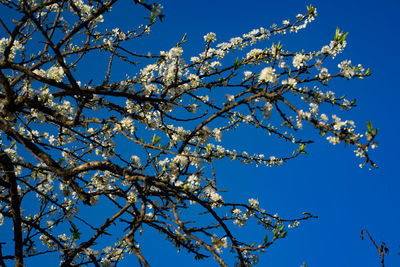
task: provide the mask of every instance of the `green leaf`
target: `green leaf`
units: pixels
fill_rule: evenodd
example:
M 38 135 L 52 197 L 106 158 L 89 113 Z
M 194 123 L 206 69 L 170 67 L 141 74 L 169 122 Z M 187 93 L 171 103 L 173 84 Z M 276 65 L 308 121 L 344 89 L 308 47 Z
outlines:
M 366 124 L 367 124 L 368 131 L 371 132 L 372 132 L 373 129 L 372 124 L 369 120 Z
M 263 245 L 266 245 L 268 242 L 268 236 L 266 233 L 264 237 L 264 241 Z
M 237 69 L 241 67 L 242 63 L 243 62 L 240 62 L 238 57 L 237 57 L 233 65 L 234 69 Z
M 11 142 L 10 147 L 11 148 L 13 148 L 16 143 L 16 140 L 15 140 Z
M 73 227 L 68 230 L 71 232 L 73 240 L 76 241 L 80 239 L 81 233 L 80 234 L 78 227 L 77 229 L 76 225 L 71 222 L 71 226 Z
M 32 176 L 34 180 L 35 181 L 36 181 L 38 176 L 38 172 L 36 171 L 35 170 L 32 174 Z
M 287 236 L 287 232 L 285 230 L 282 234 L 281 232 L 280 238 L 285 238 Z
M 337 28 L 335 34 L 334 41 L 339 43 L 343 43 L 343 42 L 346 38 L 348 34 L 348 32 L 346 33 L 341 32 L 339 28 Z
M 181 41 L 176 44 L 176 47 L 179 47 L 180 45 L 185 43 L 186 42 L 187 42 L 186 36 L 187 38 L 187 33 L 185 33 Z
M 310 5 L 308 6 L 307 7 L 307 11 L 311 13 L 314 13 L 315 11 L 315 10 L 314 6 Z
M 339 36 L 340 32 L 340 30 L 337 26 L 334 38 L 334 41 L 338 41 Z
M 277 229 L 274 229 L 273 232 L 274 237 L 277 235 L 278 231 Z
M 152 137 L 151 143 L 154 144 L 156 143 L 156 139 L 157 137 L 155 133 Z
M 301 144 L 298 150 L 299 153 L 304 154 L 309 154 L 304 150 L 306 146 L 306 145 L 307 144 Z

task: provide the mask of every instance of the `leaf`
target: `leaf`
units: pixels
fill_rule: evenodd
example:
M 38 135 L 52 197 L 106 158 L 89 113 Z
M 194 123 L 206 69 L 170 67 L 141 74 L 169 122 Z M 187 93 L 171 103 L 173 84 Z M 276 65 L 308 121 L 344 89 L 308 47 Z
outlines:
M 368 131 L 371 132 L 372 132 L 373 129 L 372 124 L 369 120 L 366 124 L 367 124 Z
M 243 62 L 240 62 L 238 57 L 237 57 L 233 65 L 234 69 L 237 69 L 241 67 L 242 63 Z
M 79 230 L 74 223 L 71 222 L 71 226 L 73 227 L 68 230 L 71 232 L 73 240 L 76 241 L 80 239 L 81 232 L 80 234 Z
M 10 145 L 10 148 L 13 149 L 16 143 L 16 140 L 13 140 Z
M 266 233 L 264 237 L 264 241 L 263 245 L 266 245 L 268 242 L 268 236 Z
M 348 34 L 348 32 L 346 33 L 341 32 L 339 28 L 337 28 L 335 34 L 334 41 L 339 43 L 343 43 L 343 40 L 344 42 Z
M 338 41 L 339 36 L 340 32 L 340 30 L 337 26 L 334 38 L 334 41 Z
M 298 150 L 299 153 L 304 154 L 309 154 L 304 150 L 306 146 L 306 145 L 307 144 L 301 144 Z
M 154 144 L 156 143 L 156 139 L 157 137 L 155 133 L 152 137 L 151 143 Z

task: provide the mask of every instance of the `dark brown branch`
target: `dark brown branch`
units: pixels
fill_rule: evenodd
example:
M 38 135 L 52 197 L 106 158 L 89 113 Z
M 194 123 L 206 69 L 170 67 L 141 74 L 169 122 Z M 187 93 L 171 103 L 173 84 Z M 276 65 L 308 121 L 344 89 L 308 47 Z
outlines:
M 385 267 L 384 260 L 385 253 L 387 256 L 389 252 L 389 249 L 387 248 L 385 243 L 383 242 L 382 241 L 378 248 L 378 246 L 370 234 L 366 229 L 362 229 L 361 232 L 361 239 L 364 240 L 363 233 L 365 232 L 368 236 L 371 241 L 377 250 L 379 255 L 381 259 L 381 261 L 382 267 Z
M 8 189 L 11 202 L 11 206 L 13 223 L 14 229 L 15 255 L 15 267 L 24 267 L 23 246 L 22 230 L 21 217 L 20 202 L 20 198 L 18 190 L 17 179 L 14 170 L 14 166 L 9 156 L 2 150 L 0 153 L 0 164 L 7 182 L 10 186 Z

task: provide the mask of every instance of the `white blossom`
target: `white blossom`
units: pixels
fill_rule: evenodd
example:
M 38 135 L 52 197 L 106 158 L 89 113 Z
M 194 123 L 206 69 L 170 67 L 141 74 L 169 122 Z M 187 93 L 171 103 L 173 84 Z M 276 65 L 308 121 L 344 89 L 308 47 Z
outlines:
M 307 58 L 306 55 L 300 54 L 299 53 L 297 54 L 293 57 L 293 66 L 298 69 L 304 66 L 305 66 L 306 62 L 305 62 Z
M 216 34 L 212 32 L 209 33 L 204 36 L 204 41 L 207 42 L 214 42 L 218 39 L 216 39 Z
M 24 47 L 23 46 L 18 40 L 14 40 L 12 45 L 11 48 L 9 56 L 10 61 L 13 61 L 16 55 L 17 51 L 19 51 L 23 50 Z M 8 45 L 10 41 L 9 38 L 4 38 L 4 37 L 0 39 L 0 55 L 3 56 L 5 49 Z
M 271 67 L 265 67 L 261 72 L 259 76 L 259 81 L 260 83 L 264 82 L 268 82 L 275 83 L 277 78 L 276 79 L 275 69 Z

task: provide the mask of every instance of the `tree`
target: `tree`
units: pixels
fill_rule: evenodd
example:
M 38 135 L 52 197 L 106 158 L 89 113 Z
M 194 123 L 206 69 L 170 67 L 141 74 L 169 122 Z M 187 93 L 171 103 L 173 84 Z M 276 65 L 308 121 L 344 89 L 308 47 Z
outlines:
M 163 18 L 162 5 L 135 0 L 131 8 L 144 8 L 149 14 L 145 25 L 126 31 L 116 28 L 109 30 L 104 26 L 116 0 L 102 1 L 1 1 L 3 7 L 19 14 L 16 21 L 0 21 L 8 36 L 0 40 L 1 128 L 0 179 L 1 193 L 0 222 L 12 221 L 14 241 L 6 240 L 2 247 L 14 245 L 13 255 L 0 255 L 0 264 L 5 265 L 5 261 L 14 260 L 16 266 L 23 266 L 25 258 L 49 254 L 59 254 L 63 266 L 115 266 L 131 253 L 136 256 L 141 265 L 150 266 L 150 262 L 142 252 L 139 237 L 151 229 L 156 230 L 176 247 L 194 255 L 195 259 L 214 259 L 222 266 L 227 266 L 221 251 L 231 252 L 236 258 L 238 267 L 257 264 L 258 255 L 287 234 L 287 229 L 315 216 L 308 213 L 296 218 L 285 219 L 265 211 L 253 197 L 244 204 L 223 198 L 224 192 L 218 185 L 214 162 L 231 160 L 247 164 L 279 166 L 306 153 L 306 145 L 314 141 L 301 135 L 301 128 L 311 126 L 332 144 L 344 143 L 354 148 L 356 155 L 363 160 L 360 166 L 377 167 L 367 152 L 377 146 L 375 139 L 377 132 L 369 121 L 364 135 L 356 132 L 354 122 L 324 111 L 327 104 L 344 111 L 355 107 L 355 100 L 348 100 L 324 88 L 333 78 L 361 79 L 370 75 L 370 71 L 347 60 L 340 62 L 338 71 L 331 75 L 325 65 L 345 48 L 347 34 L 337 29 L 332 41 L 318 51 L 287 52 L 282 43 L 268 41 L 265 49 L 255 48 L 259 43 L 289 32 L 298 32 L 317 16 L 316 8 L 309 6 L 305 14 L 266 29 L 260 28 L 221 43 L 216 43 L 216 36 L 213 32 L 204 36 L 204 51 L 190 58 L 183 53 L 186 36 L 168 51 L 144 54 L 128 49 L 133 41 L 149 34 L 152 25 Z M 223 137 L 241 127 L 261 130 L 271 137 L 292 145 L 292 151 L 284 155 L 251 154 L 228 146 Z M 263 232 L 258 240 L 249 241 L 238 239 L 236 227 L 243 227 L 256 221 Z M 80 67 L 94 56 L 106 59 L 104 78 L 100 79 Z M 116 80 L 114 71 L 116 64 L 134 65 L 140 71 L 122 80 Z M 87 210 L 102 211 L 103 221 L 94 220 Z

